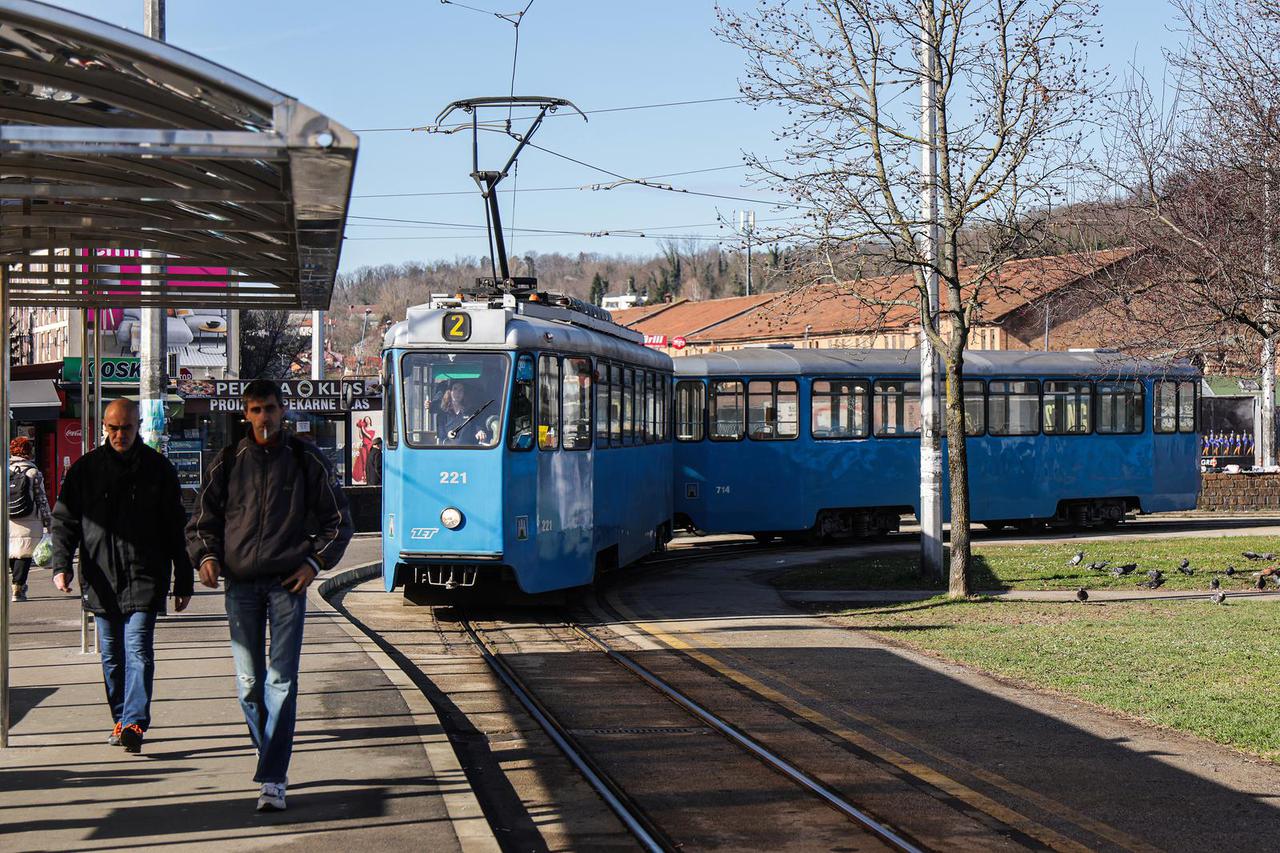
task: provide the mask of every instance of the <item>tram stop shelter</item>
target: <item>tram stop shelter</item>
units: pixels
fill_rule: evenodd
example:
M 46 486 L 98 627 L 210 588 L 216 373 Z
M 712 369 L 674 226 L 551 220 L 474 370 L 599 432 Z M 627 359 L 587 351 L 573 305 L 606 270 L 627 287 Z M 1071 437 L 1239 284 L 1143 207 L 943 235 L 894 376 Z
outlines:
M 33 0 L 0 0 L 0 315 L 8 322 L 9 306 L 251 308 L 315 310 L 328 308 L 338 264 L 358 145 L 353 132 L 293 98 L 205 59 L 123 28 Z M 7 746 L 9 727 L 9 596 L 0 596 L 0 746 Z M 142 272 L 108 272 L 95 268 L 93 259 L 121 250 L 144 257 Z M 9 443 L 9 358 L 0 370 L 0 449 Z M 0 566 L 8 567 L 8 489 L 0 491 Z M 169 267 L 226 269 L 213 284 L 208 273 L 170 272 Z

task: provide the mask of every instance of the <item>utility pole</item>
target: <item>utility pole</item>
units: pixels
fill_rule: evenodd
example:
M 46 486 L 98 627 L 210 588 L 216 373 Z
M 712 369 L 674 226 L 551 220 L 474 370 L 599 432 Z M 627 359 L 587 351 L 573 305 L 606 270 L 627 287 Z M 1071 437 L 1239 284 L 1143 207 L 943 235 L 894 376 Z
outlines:
M 920 403 L 921 407 L 920 478 L 921 574 L 941 581 L 944 576 L 942 505 L 942 463 L 938 377 L 938 359 L 928 332 L 936 327 L 938 308 L 938 278 L 936 267 L 940 240 L 937 205 L 937 160 L 936 147 L 937 119 L 935 75 L 936 69 L 933 45 L 934 17 L 933 0 L 921 0 L 921 124 L 922 152 L 921 181 L 922 185 L 921 210 L 924 227 L 921 255 L 926 265 L 927 303 L 924 307 L 920 337 Z
M 738 230 L 744 236 L 746 253 L 746 279 L 745 294 L 750 297 L 752 290 L 752 240 L 755 223 L 755 216 L 754 211 L 738 211 Z
M 140 358 L 140 433 L 143 440 L 152 447 L 161 448 L 166 429 L 164 402 L 167 385 L 165 373 L 167 350 L 166 330 L 167 318 L 162 308 L 141 308 Z M 144 0 L 145 36 L 162 42 L 165 38 L 165 0 Z M 159 271 L 160 267 L 143 265 L 144 274 L 153 274 Z M 161 281 L 144 279 L 141 284 L 160 288 Z M 147 258 L 152 253 L 144 251 L 142 255 Z

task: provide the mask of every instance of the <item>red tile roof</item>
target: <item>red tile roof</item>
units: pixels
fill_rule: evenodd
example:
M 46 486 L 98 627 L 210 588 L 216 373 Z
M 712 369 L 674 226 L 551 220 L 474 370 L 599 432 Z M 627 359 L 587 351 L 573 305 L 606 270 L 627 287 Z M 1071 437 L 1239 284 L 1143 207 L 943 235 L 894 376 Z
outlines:
M 726 314 L 726 320 L 701 326 L 701 331 L 678 331 L 692 342 L 733 342 L 767 338 L 801 338 L 807 329 L 812 336 L 827 336 L 918 328 L 918 313 L 913 304 L 917 296 L 912 275 L 904 274 L 835 284 L 816 285 L 765 298 L 757 307 L 732 312 L 711 307 L 716 303 L 727 303 L 735 300 L 717 300 L 691 304 L 705 306 L 698 315 L 705 317 Z M 1054 256 L 1006 262 L 997 277 L 983 284 L 983 310 L 975 325 L 997 324 L 1005 315 L 1044 295 L 1129 256 L 1133 250 L 1125 249 L 1077 255 Z M 644 322 L 636 327 L 648 332 Z
M 708 327 L 723 323 L 778 298 L 780 294 L 769 293 L 755 295 L 700 301 L 680 300 L 646 312 L 640 307 L 613 312 L 614 321 L 648 335 L 659 335 L 671 338 L 678 336 L 688 337 Z

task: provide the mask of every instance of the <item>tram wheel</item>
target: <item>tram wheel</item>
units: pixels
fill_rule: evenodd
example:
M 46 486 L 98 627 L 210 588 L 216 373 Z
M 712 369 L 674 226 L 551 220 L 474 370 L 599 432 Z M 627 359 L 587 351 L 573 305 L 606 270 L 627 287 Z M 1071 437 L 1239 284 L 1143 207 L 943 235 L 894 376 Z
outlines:
M 995 533 L 999 533 L 1007 529 L 1010 525 L 1003 522 L 994 521 L 992 522 L 984 522 L 983 525 L 988 531 Z

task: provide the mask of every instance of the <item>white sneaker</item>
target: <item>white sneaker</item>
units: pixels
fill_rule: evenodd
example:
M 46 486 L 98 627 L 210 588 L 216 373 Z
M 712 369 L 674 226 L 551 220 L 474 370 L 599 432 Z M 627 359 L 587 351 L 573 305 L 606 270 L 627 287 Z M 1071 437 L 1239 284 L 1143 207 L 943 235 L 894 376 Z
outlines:
M 261 785 L 260 795 L 257 802 L 257 811 L 284 811 L 286 807 L 286 785 L 282 783 L 265 783 Z

